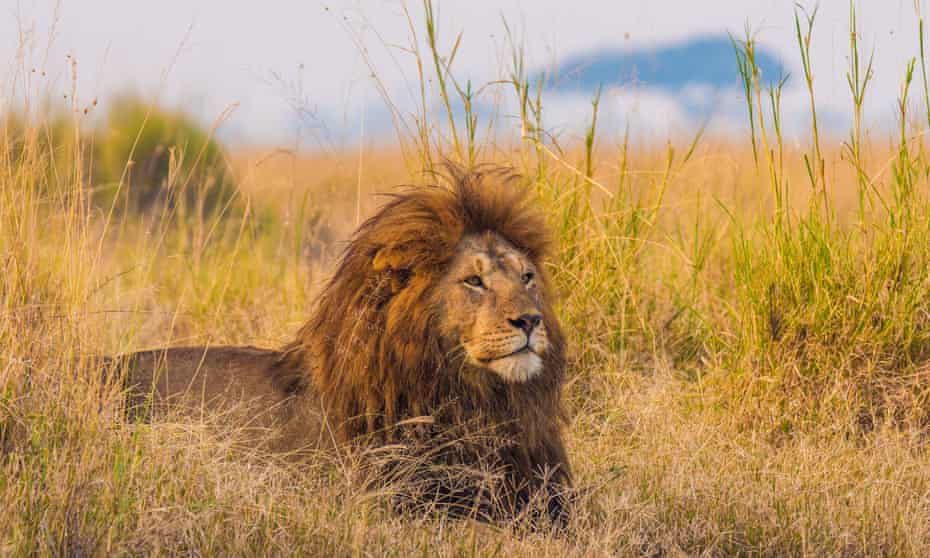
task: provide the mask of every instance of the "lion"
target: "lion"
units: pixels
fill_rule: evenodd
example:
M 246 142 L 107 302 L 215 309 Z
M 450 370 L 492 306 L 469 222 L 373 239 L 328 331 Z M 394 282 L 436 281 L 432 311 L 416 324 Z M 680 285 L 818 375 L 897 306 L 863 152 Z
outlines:
M 492 499 L 484 488 L 456 486 L 434 478 L 425 485 L 432 501 L 493 518 L 517 516 L 534 500 L 553 519 L 564 523 L 572 478 L 562 434 L 565 417 L 560 395 L 565 378 L 565 340 L 553 307 L 553 293 L 545 265 L 552 244 L 546 223 L 514 176 L 497 169 L 449 169 L 449 186 L 410 187 L 395 194 L 352 235 L 332 276 L 316 300 L 309 320 L 291 342 L 278 351 L 251 347 L 180 347 L 131 354 L 127 382 L 133 402 L 216 408 L 246 402 L 250 420 L 276 430 L 275 446 L 282 449 L 356 443 L 382 445 L 412 442 L 428 449 L 429 460 L 451 465 L 488 467 L 498 476 L 498 494 Z M 446 444 L 443 432 L 481 432 L 478 443 Z

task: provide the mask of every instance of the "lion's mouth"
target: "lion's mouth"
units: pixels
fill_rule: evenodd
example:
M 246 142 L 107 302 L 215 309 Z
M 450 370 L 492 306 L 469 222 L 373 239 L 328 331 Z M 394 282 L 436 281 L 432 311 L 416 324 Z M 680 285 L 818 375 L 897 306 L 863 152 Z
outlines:
M 481 359 L 482 362 L 487 363 L 512 357 L 528 353 L 538 354 L 532 348 L 528 343 L 521 348 L 509 353 L 503 355 L 485 359 Z

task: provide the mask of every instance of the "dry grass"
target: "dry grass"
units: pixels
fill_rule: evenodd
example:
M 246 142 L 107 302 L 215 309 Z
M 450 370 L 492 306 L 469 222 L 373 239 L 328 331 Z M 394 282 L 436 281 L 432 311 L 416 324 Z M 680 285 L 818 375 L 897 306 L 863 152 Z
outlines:
M 272 347 L 286 342 L 305 318 L 314 287 L 324 275 L 308 250 L 292 251 L 294 228 L 281 219 L 254 230 L 237 222 L 218 224 L 235 231 L 199 251 L 181 241 L 175 225 L 129 226 L 101 242 L 98 218 L 24 189 L 4 188 L 3 253 L 7 271 L 0 324 L 3 462 L 0 505 L 5 553 L 114 553 L 289 554 L 591 555 L 640 553 L 921 555 L 930 545 L 927 525 L 930 478 L 922 426 L 886 423 L 852 434 L 858 414 L 834 408 L 814 421 L 802 399 L 808 392 L 790 382 L 804 358 L 759 345 L 746 349 L 729 340 L 743 325 L 732 244 L 740 233 L 724 210 L 705 201 L 716 195 L 751 230 L 757 251 L 765 250 L 769 205 L 748 151 L 721 144 L 706 146 L 672 177 L 653 232 L 634 241 L 635 258 L 601 276 L 589 259 L 598 240 L 583 233 L 556 268 L 563 285 L 562 313 L 573 339 L 575 363 L 569 398 L 573 414 L 568 441 L 579 484 L 593 489 L 580 504 L 572 536 L 560 539 L 541 534 L 522 534 L 469 523 L 392 516 L 383 498 L 362 492 L 354 467 L 326 454 L 299 464 L 243 450 L 235 432 L 217 438 L 207 424 L 129 425 L 117 419 L 118 392 L 95 383 L 72 359 L 75 355 L 121 352 L 169 343 L 255 343 Z M 241 165 L 252 184 L 282 182 L 268 193 L 253 185 L 253 203 L 273 215 L 287 215 L 294 197 L 331 191 L 337 181 L 352 185 L 319 205 L 339 241 L 353 223 L 356 204 L 353 175 L 342 162 L 299 161 L 294 173 L 254 165 L 255 155 L 243 155 Z M 630 163 L 631 190 L 648 192 L 662 154 L 642 153 Z M 697 315 L 678 328 L 672 319 L 685 299 Z M 618 175 L 604 156 L 598 181 L 614 183 Z M 401 169 L 374 170 L 397 182 L 416 180 Z M 696 270 L 694 247 L 706 242 L 706 262 Z M 366 191 L 365 212 L 376 203 Z
M 821 144 L 823 163 L 811 163 L 812 149 L 789 149 L 774 130 L 756 130 L 758 162 L 748 144 L 679 141 L 669 150 L 587 143 L 545 151 L 530 94 L 523 97 L 525 142 L 490 146 L 481 159 L 511 163 L 523 172 L 550 216 L 561 246 L 552 271 L 562 295 L 559 311 L 571 340 L 568 446 L 582 496 L 568 536 L 393 514 L 385 496 L 362 491 L 361 469 L 347 456 L 323 454 L 296 461 L 254 451 L 239 431 L 217 433 L 211 419 L 135 424 L 121 420 L 119 389 L 103 382 L 86 357 L 171 344 L 234 343 L 281 346 L 298 330 L 342 240 L 394 184 L 426 181 L 437 152 L 468 161 L 475 146 L 464 132 L 453 140 L 423 114 L 404 145 L 365 154 L 361 182 L 356 153 L 298 155 L 282 152 L 232 154 L 244 210 L 228 216 L 118 215 L 88 202 L 82 172 L 49 172 L 56 163 L 42 139 L 46 114 L 34 111 L 24 132 L 3 132 L 0 153 L 0 555 L 418 555 L 431 556 L 764 555 L 923 556 L 930 552 L 930 467 L 928 457 L 930 346 L 930 152 L 922 141 L 923 122 L 902 114 L 902 138 L 877 146 Z M 529 84 L 515 73 L 516 91 Z

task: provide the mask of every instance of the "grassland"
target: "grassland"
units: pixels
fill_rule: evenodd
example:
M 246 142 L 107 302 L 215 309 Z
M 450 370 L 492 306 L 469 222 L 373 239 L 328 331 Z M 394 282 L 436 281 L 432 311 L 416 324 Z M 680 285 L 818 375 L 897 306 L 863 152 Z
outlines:
M 361 166 L 356 153 L 233 152 L 228 158 L 239 192 L 234 210 L 185 212 L 182 204 L 141 212 L 97 199 L 87 140 L 53 142 L 49 113 L 27 103 L 22 126 L 3 125 L 0 174 L 0 555 L 349 555 L 440 556 L 759 555 L 926 556 L 930 550 L 930 195 L 930 153 L 923 139 L 929 114 L 921 57 L 903 79 L 899 134 L 869 143 L 855 122 L 845 143 L 814 137 L 797 149 L 784 144 L 777 122 L 777 94 L 752 71 L 751 43 L 738 46 L 754 125 L 745 141 L 671 141 L 666 149 L 601 143 L 593 120 L 589 137 L 558 148 L 546 139 L 539 102 L 515 55 L 513 85 L 524 133 L 519 142 L 483 143 L 461 119 L 456 129 L 423 112 L 396 146 L 366 153 Z M 568 445 L 582 495 L 569 536 L 393 515 L 383 495 L 360 491 L 359 472 L 347 456 L 326 454 L 300 464 L 245 447 L 235 431 L 217 434 L 210 418 L 133 425 L 119 419 L 119 388 L 101 380 L 86 357 L 172 344 L 248 343 L 280 347 L 296 333 L 344 238 L 394 184 L 426 182 L 441 154 L 462 161 L 495 161 L 517 166 L 549 216 L 560 246 L 552 269 L 561 297 L 558 309 L 571 340 Z M 440 78 L 430 82 L 437 107 L 462 90 Z M 173 173 L 163 185 L 197 189 L 197 174 Z M 865 91 L 866 64 L 855 61 L 853 91 Z M 138 187 L 124 175 L 106 189 Z M 75 105 L 69 118 L 80 129 L 83 109 Z M 435 50 L 421 53 L 428 69 Z

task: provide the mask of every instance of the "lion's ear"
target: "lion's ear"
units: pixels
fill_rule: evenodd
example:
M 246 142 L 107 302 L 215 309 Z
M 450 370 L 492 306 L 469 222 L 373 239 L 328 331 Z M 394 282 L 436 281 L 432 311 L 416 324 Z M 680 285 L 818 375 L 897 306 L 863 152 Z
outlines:
M 418 251 L 414 245 L 408 243 L 395 245 L 383 246 L 377 250 L 372 261 L 372 268 L 377 273 L 387 274 L 391 279 L 391 291 L 396 292 L 403 288 L 411 276 L 415 258 Z
M 373 270 L 377 272 L 406 270 L 411 271 L 417 251 L 416 247 L 409 243 L 383 246 L 376 251 L 372 263 Z

